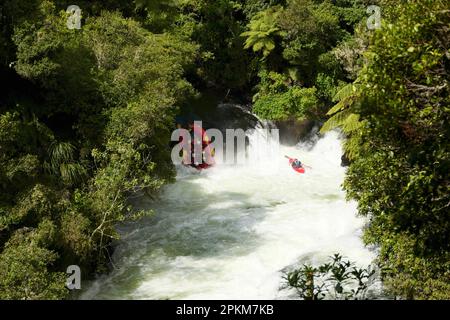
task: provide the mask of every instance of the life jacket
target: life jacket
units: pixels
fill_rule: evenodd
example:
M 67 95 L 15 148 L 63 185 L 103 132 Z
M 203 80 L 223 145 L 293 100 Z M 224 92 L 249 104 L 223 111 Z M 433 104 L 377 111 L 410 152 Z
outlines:
M 206 132 L 203 128 L 198 126 L 194 124 L 193 129 L 193 136 L 191 140 L 191 141 L 193 144 L 198 142 L 199 141 L 194 141 L 200 137 L 201 137 L 202 149 L 203 149 L 210 144 L 210 140 L 206 133 Z
M 300 162 L 298 159 L 295 159 L 292 163 L 292 167 L 295 168 L 301 168 L 302 166 L 301 160 Z

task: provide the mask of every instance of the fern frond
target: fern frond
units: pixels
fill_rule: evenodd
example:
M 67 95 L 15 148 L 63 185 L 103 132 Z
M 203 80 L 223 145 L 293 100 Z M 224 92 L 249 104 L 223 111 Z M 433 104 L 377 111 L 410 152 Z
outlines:
M 73 145 L 67 142 L 60 142 L 58 143 L 56 142 L 51 144 L 49 149 L 50 167 L 51 171 L 55 173 L 59 170 L 60 163 L 64 163 L 72 161 L 75 148 Z
M 75 162 L 74 159 L 75 147 L 71 144 L 67 142 L 56 142 L 52 143 L 49 149 L 49 161 L 44 161 L 44 168 L 50 173 L 61 178 L 65 184 L 74 184 L 80 181 L 86 176 L 86 169 L 80 164 Z
M 342 130 L 346 133 L 350 133 L 360 128 L 362 124 L 363 123 L 359 121 L 360 117 L 358 114 L 350 113 L 343 122 L 341 126 L 342 126 Z
M 350 109 L 345 109 L 335 114 L 327 120 L 320 130 L 321 134 L 339 127 L 342 127 L 346 120 L 348 116 L 352 114 Z
M 86 175 L 86 171 L 84 167 L 81 165 L 77 163 L 65 163 L 60 165 L 60 175 L 64 183 L 69 184 L 74 184 L 78 182 Z
M 357 84 L 351 83 L 350 83 L 346 85 L 339 90 L 337 92 L 333 98 L 334 103 L 335 102 L 340 101 L 349 97 L 356 94 L 357 90 Z
M 357 158 L 360 149 L 361 141 L 360 136 L 358 135 L 352 135 L 348 136 L 343 145 L 346 156 L 351 160 Z
M 328 111 L 326 115 L 331 116 L 340 111 L 341 111 L 347 107 L 347 105 L 342 101 L 340 101 L 335 105 Z

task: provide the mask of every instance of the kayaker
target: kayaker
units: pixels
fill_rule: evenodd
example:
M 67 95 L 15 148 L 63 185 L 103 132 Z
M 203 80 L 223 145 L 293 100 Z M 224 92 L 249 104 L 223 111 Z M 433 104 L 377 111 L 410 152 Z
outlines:
M 299 159 L 293 158 L 291 158 L 287 156 L 284 156 L 291 161 L 290 162 L 290 163 L 293 169 L 298 169 L 303 168 L 303 169 L 307 168 L 312 169 L 312 168 L 302 163 Z
M 291 163 L 293 164 L 291 164 L 294 169 L 303 168 L 303 166 L 300 160 L 296 159 Z

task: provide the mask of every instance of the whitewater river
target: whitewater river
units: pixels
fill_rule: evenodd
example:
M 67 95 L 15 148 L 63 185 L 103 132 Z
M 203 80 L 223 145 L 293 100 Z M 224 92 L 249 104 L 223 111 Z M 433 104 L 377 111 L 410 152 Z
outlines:
M 167 186 L 157 204 L 141 198 L 136 205 L 155 209 L 155 215 L 138 222 L 120 227 L 122 238 L 117 244 L 113 258 L 115 269 L 109 274 L 85 285 L 81 299 L 280 299 L 292 297 L 292 293 L 279 289 L 282 282 L 282 271 L 287 267 L 305 262 L 320 263 L 330 255 L 339 252 L 362 266 L 368 266 L 375 254 L 363 246 L 360 237 L 364 221 L 356 216 L 356 203 L 345 201 L 345 194 L 341 187 L 346 169 L 340 166 L 341 148 L 337 133 L 331 132 L 317 142 L 312 149 L 301 145 L 268 150 L 268 144 L 260 139 L 250 139 L 250 154 L 254 155 L 252 163 L 239 166 L 220 166 L 198 173 L 181 168 L 175 184 Z M 313 168 L 302 175 L 294 172 L 287 164 L 284 154 L 299 158 Z

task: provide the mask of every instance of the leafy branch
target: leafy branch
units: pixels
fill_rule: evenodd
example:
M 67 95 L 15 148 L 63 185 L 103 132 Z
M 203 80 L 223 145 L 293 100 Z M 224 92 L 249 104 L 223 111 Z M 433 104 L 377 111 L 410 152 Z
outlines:
M 356 267 L 355 263 L 348 260 L 344 260 L 340 254 L 335 254 L 329 258 L 331 261 L 316 267 L 306 264 L 297 269 L 287 272 L 282 276 L 285 282 L 282 287 L 284 289 L 294 289 L 299 298 L 306 300 L 321 300 L 326 298 L 339 299 L 339 300 L 346 299 L 365 299 L 368 291 L 376 278 L 376 271 L 371 265 L 366 268 L 360 268 Z

